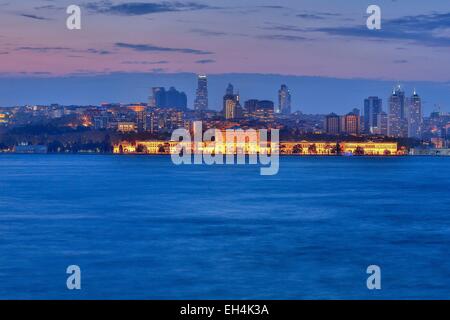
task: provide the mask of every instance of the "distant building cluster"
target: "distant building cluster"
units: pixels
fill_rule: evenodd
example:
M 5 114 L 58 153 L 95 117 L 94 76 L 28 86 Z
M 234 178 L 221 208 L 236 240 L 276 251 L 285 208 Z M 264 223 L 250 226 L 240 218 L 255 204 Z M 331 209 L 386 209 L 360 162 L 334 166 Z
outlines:
M 200 74 L 197 78 L 197 86 L 193 106 L 189 106 L 186 93 L 175 88 L 151 87 L 148 101 L 128 104 L 106 103 L 97 106 L 30 105 L 7 108 L 0 108 L 0 131 L 4 132 L 11 128 L 38 126 L 43 126 L 49 130 L 55 127 L 73 129 L 81 128 L 98 132 L 103 131 L 125 136 L 136 134 L 144 134 L 168 137 L 173 130 L 180 128 L 192 129 L 192 122 L 202 120 L 204 130 L 212 128 L 223 130 L 230 128 L 255 129 L 279 129 L 282 137 L 285 141 L 298 141 L 299 136 L 310 135 L 315 136 L 324 135 L 325 142 L 328 139 L 347 141 L 392 141 L 392 139 L 413 139 L 425 146 L 437 148 L 448 148 L 450 140 L 450 113 L 436 111 L 427 116 L 423 116 L 423 101 L 415 89 L 409 97 L 400 86 L 396 86 L 388 97 L 386 107 L 379 96 L 370 96 L 361 101 L 361 107 L 352 109 L 349 113 L 342 115 L 332 113 L 327 115 L 317 114 L 306 114 L 293 110 L 291 91 L 286 84 L 281 84 L 277 91 L 273 91 L 279 96 L 277 101 L 253 98 L 242 101 L 239 91 L 230 83 L 224 90 L 222 101 L 211 102 L 208 95 L 208 77 Z M 0 149 L 7 144 L 0 141 Z M 72 146 L 78 142 L 71 141 Z
M 421 139 L 424 128 L 424 124 L 422 110 L 422 102 L 420 97 L 415 90 L 410 98 L 406 97 L 400 86 L 396 86 L 389 98 L 388 113 L 384 112 L 381 98 L 374 96 L 369 97 L 364 100 L 364 113 L 361 117 L 358 109 L 344 116 L 338 116 L 334 113 L 326 116 L 326 132 L 332 134 L 338 134 L 342 133 L 355 134 L 380 135 L 398 138 L 412 138 Z
M 405 93 L 399 85 L 393 91 L 389 99 L 388 129 L 387 136 L 398 137 L 402 137 L 421 138 L 422 136 L 423 119 L 422 112 L 422 104 L 421 99 L 418 94 L 414 91 L 413 95 L 409 98 L 405 97 Z
M 450 113 L 434 112 L 428 117 L 423 116 L 422 100 L 415 89 L 409 98 L 400 86 L 396 86 L 388 98 L 388 102 L 387 113 L 383 109 L 383 103 L 382 99 L 376 96 L 370 96 L 364 100 L 363 114 L 361 115 L 359 109 L 355 108 L 349 113 L 343 116 L 332 113 L 325 117 L 324 126 L 325 132 L 328 134 L 338 135 L 342 134 L 374 136 L 384 136 L 394 138 L 410 138 L 420 140 L 428 141 L 437 147 L 444 147 L 448 146 L 449 137 L 448 132 L 450 125 Z
M 355 135 L 359 135 L 361 132 L 361 119 L 359 111 L 354 111 L 344 116 L 340 116 L 334 113 L 326 116 L 325 123 L 325 129 L 326 133 L 334 135 L 344 134 Z
M 187 95 L 183 92 L 178 92 L 173 86 L 167 90 L 163 87 L 153 87 L 152 92 L 149 103 L 149 107 L 165 109 L 172 109 L 187 110 Z

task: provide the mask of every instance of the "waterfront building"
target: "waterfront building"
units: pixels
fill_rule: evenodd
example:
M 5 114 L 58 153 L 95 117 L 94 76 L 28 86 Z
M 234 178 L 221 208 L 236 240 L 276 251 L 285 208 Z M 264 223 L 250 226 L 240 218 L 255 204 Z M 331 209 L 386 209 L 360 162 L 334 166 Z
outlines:
M 431 137 L 431 142 L 434 146 L 437 149 L 441 149 L 445 147 L 445 140 L 443 138 L 439 137 L 433 137 L 432 139 Z
M 317 141 L 313 142 L 309 141 L 300 141 L 296 142 L 290 141 L 288 142 L 280 142 L 280 150 L 281 154 L 304 155 L 334 155 L 338 153 L 340 154 L 357 155 L 370 155 L 374 156 L 387 155 L 398 155 L 398 144 L 394 142 L 338 142 L 340 143 L 325 141 Z
M 272 145 L 261 145 L 259 139 L 259 135 L 256 130 L 253 134 L 254 138 L 248 139 L 249 133 L 241 133 L 242 137 L 236 132 L 237 136 L 230 141 L 226 140 L 226 132 L 219 131 L 223 138 L 216 140 L 222 142 L 210 141 L 204 141 L 196 143 L 192 142 L 168 141 L 137 141 L 133 143 L 129 142 L 123 141 L 113 146 L 113 152 L 117 154 L 125 153 L 160 154 L 174 154 L 180 150 L 180 146 L 185 147 L 185 150 L 190 150 L 191 154 L 205 152 L 209 154 L 229 154 L 244 153 L 249 155 L 263 152 L 270 153 Z M 279 144 L 279 152 L 283 155 L 334 155 L 338 153 L 346 155 L 390 156 L 394 156 L 400 154 L 398 150 L 398 144 L 395 142 L 342 142 L 339 143 L 326 141 L 286 141 Z
M 44 154 L 48 152 L 48 149 L 46 145 L 31 145 L 27 144 L 23 143 L 25 144 L 20 144 L 14 147 L 13 150 L 14 153 L 25 154 Z
M 398 152 L 398 146 L 397 142 L 345 142 L 340 144 L 342 149 L 342 154 L 351 154 L 356 155 L 354 154 L 365 155 L 396 155 Z

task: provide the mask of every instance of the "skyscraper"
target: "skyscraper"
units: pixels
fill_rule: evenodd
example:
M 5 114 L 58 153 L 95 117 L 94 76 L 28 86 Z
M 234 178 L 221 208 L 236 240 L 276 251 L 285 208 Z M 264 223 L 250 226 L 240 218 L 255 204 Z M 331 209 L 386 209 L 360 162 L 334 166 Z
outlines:
M 368 134 L 373 133 L 374 129 L 372 128 L 377 127 L 377 120 L 378 116 L 382 111 L 382 99 L 379 98 L 375 96 L 371 96 L 364 100 L 364 132 Z
M 388 128 L 388 135 L 392 137 L 408 137 L 407 107 L 404 90 L 403 92 L 400 86 L 394 87 L 394 89 L 389 99 L 389 105 Z
M 237 115 L 237 105 L 236 101 L 233 96 L 226 95 L 224 98 L 224 115 L 227 120 L 235 119 Z
M 207 76 L 205 75 L 199 75 L 198 78 L 198 87 L 196 91 L 196 98 L 194 104 L 194 109 L 197 111 L 203 111 L 208 109 L 208 97 L 207 80 Z
M 408 115 L 407 119 L 408 121 L 408 137 L 417 138 L 421 138 L 422 134 L 422 122 L 423 122 L 421 98 L 420 97 L 415 90 L 412 96 L 408 102 L 409 109 L 408 107 Z
M 237 117 L 237 108 L 239 104 L 239 94 L 234 94 L 234 88 L 232 84 L 229 84 L 226 90 L 226 92 L 223 98 L 223 112 L 224 116 L 227 120 L 234 119 Z
M 350 112 L 356 115 L 361 116 L 361 112 L 360 109 L 356 108 L 355 108 Z
M 344 128 L 345 133 L 349 134 L 358 135 L 360 132 L 360 116 L 354 113 L 350 113 L 344 116 Z
M 274 118 L 274 111 L 275 107 L 274 106 L 274 102 L 269 100 L 262 100 L 257 102 L 256 110 L 254 114 L 253 114 L 255 119 L 256 119 L 260 122 L 269 123 L 273 122 Z
M 162 104 L 165 104 L 165 88 L 161 87 L 153 87 L 151 91 L 151 93 L 149 105 L 151 107 L 158 107 Z
M 278 92 L 278 99 L 279 101 L 278 106 L 278 110 L 276 110 L 276 113 L 280 113 L 286 115 L 290 114 L 291 112 L 291 95 L 289 90 L 287 86 L 283 84 Z
M 387 113 L 383 112 L 381 112 L 377 117 L 377 126 L 373 133 L 385 136 L 388 135 L 388 117 Z
M 183 92 L 177 91 L 174 87 L 170 87 L 166 95 L 166 107 L 168 108 L 172 108 L 176 109 L 185 110 L 187 109 L 187 97 L 185 93 Z
M 258 105 L 259 100 L 253 99 L 245 101 L 244 106 L 245 110 L 250 114 L 252 114 L 256 112 Z
M 166 91 L 164 87 L 152 87 L 152 95 L 150 98 L 150 106 L 158 108 L 170 108 L 183 110 L 187 110 L 187 97 L 185 93 L 178 91 L 173 87 Z
M 232 84 L 230 83 L 229 83 L 226 90 L 226 95 L 234 95 L 234 88 Z
M 325 127 L 326 133 L 331 134 L 339 134 L 341 131 L 341 117 L 334 113 L 329 114 L 331 115 L 326 116 L 325 123 Z

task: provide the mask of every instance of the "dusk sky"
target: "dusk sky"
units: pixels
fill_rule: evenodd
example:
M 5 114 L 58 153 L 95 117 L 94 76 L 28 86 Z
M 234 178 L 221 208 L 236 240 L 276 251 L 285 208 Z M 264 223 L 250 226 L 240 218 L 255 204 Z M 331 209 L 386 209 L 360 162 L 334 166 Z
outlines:
M 211 105 L 219 105 L 218 100 L 228 80 L 242 91 L 243 99 L 258 94 L 258 80 L 274 83 L 273 93 L 266 95 L 267 83 L 263 84 L 262 97 L 274 99 L 281 81 L 286 81 L 293 92 L 294 108 L 308 111 L 332 111 L 329 96 L 320 101 L 321 92 L 310 92 L 307 79 L 314 76 L 310 82 L 319 88 L 321 79 L 338 94 L 342 91 L 343 105 L 333 106 L 340 112 L 356 106 L 365 94 L 380 95 L 385 100 L 393 83 L 403 83 L 410 92 L 416 85 L 422 92 L 430 110 L 435 103 L 450 108 L 450 3 L 446 0 L 382 0 L 372 1 L 350 0 L 311 0 L 247 1 L 225 0 L 161 2 L 139 1 L 128 2 L 124 1 L 28 0 L 14 1 L 0 0 L 0 105 L 11 105 L 25 103 L 71 103 L 95 103 L 119 99 L 135 101 L 145 100 L 151 86 L 172 84 L 185 91 L 192 102 L 196 83 L 194 73 L 205 73 L 211 76 Z M 382 31 L 368 30 L 366 26 L 366 9 L 371 4 L 380 5 L 382 12 Z M 78 4 L 82 9 L 82 30 L 68 30 L 65 25 L 67 16 L 66 9 L 69 4 Z M 100 79 L 104 83 L 98 88 L 85 86 L 86 78 Z M 148 77 L 148 83 L 136 85 L 136 77 L 143 73 Z M 59 83 L 58 92 L 42 92 L 44 86 L 50 90 L 53 83 Z M 123 80 L 122 87 L 130 89 L 117 92 L 118 78 Z M 77 96 L 68 91 L 75 88 L 80 91 Z M 231 73 L 239 73 L 234 82 Z M 355 78 L 364 79 L 361 83 L 356 83 Z M 173 82 L 167 77 L 173 73 Z M 157 75 L 162 75 L 160 84 Z

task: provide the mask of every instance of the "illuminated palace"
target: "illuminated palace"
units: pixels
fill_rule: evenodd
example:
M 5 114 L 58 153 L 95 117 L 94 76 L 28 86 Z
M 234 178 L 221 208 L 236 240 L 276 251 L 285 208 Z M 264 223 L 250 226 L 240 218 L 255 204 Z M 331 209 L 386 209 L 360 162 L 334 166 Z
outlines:
M 236 150 L 244 150 L 240 153 L 250 154 L 265 153 L 270 153 L 270 142 L 268 146 L 262 146 L 257 142 L 197 142 L 193 143 L 189 142 L 169 141 L 144 141 L 128 142 L 124 141 L 114 145 L 114 154 L 174 154 L 180 151 L 179 143 L 187 150 L 191 150 L 192 153 L 202 153 L 202 152 L 219 154 L 236 153 Z M 378 156 L 387 155 L 399 155 L 404 154 L 398 148 L 397 142 L 313 142 L 304 141 L 294 142 L 291 141 L 287 142 L 280 142 L 279 147 L 281 155 L 332 155 L 337 154 Z

